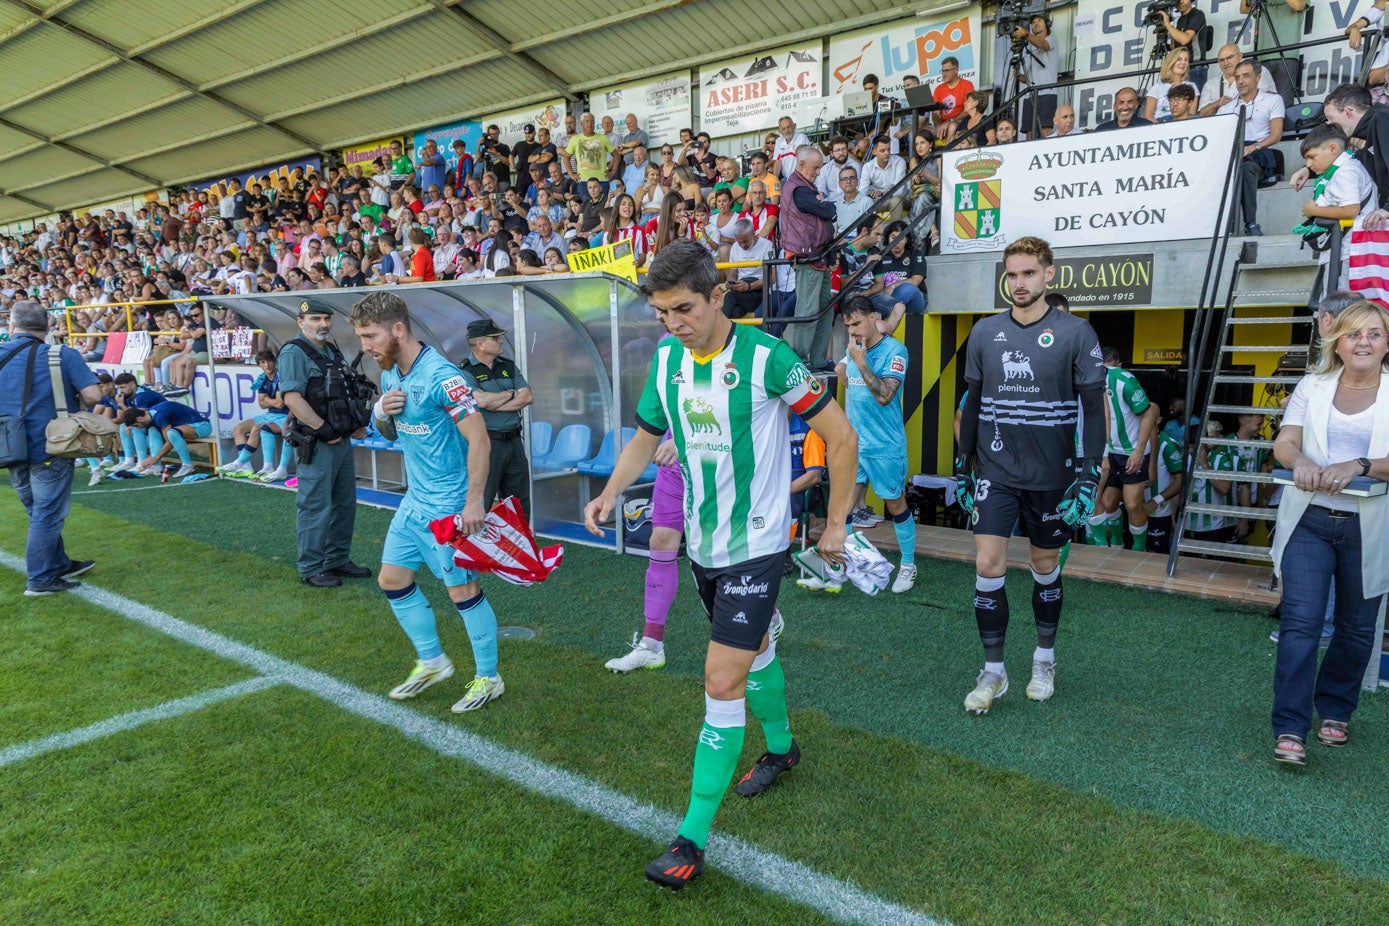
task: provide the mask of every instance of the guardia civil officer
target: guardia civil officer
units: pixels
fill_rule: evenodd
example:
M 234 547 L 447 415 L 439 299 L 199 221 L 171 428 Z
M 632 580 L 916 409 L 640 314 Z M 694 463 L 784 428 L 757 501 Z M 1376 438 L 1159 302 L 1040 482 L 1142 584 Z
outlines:
M 531 389 L 516 364 L 502 355 L 506 331 L 490 320 L 477 320 L 469 324 L 466 332 L 471 354 L 460 366 L 466 381 L 472 390 L 475 403 L 482 410 L 483 418 L 491 442 L 490 463 L 483 501 L 485 508 L 490 508 L 496 499 L 515 495 L 528 519 L 530 514 L 530 478 L 522 432 L 522 410 L 533 403 Z
M 355 471 L 350 440 L 365 433 L 345 411 L 348 407 L 346 388 L 349 370 L 338 347 L 328 340 L 334 320 L 330 305 L 312 299 L 300 303 L 298 318 L 299 336 L 283 346 L 278 357 L 281 391 L 295 424 L 293 429 L 298 456 L 296 504 L 297 564 L 302 583 L 321 588 L 339 587 L 343 578 L 367 578 L 371 571 L 350 561 L 349 555 L 355 520 Z

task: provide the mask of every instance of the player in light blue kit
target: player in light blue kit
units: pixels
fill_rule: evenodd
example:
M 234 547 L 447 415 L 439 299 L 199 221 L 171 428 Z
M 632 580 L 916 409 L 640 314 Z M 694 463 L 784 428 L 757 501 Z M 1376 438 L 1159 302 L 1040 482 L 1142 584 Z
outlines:
M 441 579 L 465 624 L 473 649 L 477 671 L 464 696 L 452 708 L 455 714 L 474 710 L 503 695 L 505 688 L 498 671 L 497 621 L 490 603 L 483 597 L 477 575 L 454 564 L 451 547 L 438 544 L 429 528 L 430 521 L 462 513 L 461 530 L 466 534 L 481 529 L 485 515 L 482 505 L 490 452 L 488 434 L 459 368 L 413 336 L 408 308 L 400 296 L 379 291 L 355 304 L 349 317 L 365 349 L 380 366 L 382 395 L 373 412 L 379 432 L 400 442 L 409 476 L 409 488 L 389 527 L 378 580 L 396 617 L 417 651 L 417 664 L 407 679 L 388 694 L 393 700 L 409 699 L 454 674 L 454 666 L 441 649 L 434 612 L 413 579 L 423 564 Z
M 908 366 L 908 348 L 893 338 L 882 334 L 877 323 L 881 322 L 880 310 L 867 296 L 849 297 L 842 314 L 850 337 L 846 355 L 837 365 L 836 374 L 846 386 L 846 414 L 859 436 L 858 472 L 857 481 L 862 488 L 870 485 L 883 501 L 893 522 L 901 556 L 900 567 L 891 591 L 904 594 L 913 587 L 917 573 L 914 557 L 916 526 L 904 496 L 907 473 L 907 439 L 904 425 L 900 392 Z

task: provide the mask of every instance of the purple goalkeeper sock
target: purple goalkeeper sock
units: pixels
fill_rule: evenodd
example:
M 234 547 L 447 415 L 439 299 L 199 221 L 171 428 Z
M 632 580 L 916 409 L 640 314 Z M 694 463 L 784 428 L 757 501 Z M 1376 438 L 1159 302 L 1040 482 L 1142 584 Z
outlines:
M 644 636 L 662 642 L 668 612 L 674 600 L 678 587 L 677 551 L 652 550 L 650 554 L 650 562 L 646 573 L 644 614 L 645 618 Z

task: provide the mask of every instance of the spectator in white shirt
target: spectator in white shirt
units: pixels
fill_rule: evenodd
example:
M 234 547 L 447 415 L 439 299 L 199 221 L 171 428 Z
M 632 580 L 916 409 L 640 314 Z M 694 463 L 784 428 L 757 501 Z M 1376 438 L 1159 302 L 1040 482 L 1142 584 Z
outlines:
M 761 304 L 763 284 L 763 266 L 728 269 L 722 310 L 728 318 L 739 318 L 756 311 Z M 742 217 L 732 222 L 733 243 L 729 249 L 729 262 L 765 261 L 775 256 L 774 248 L 768 240 L 754 233 L 752 221 Z
M 776 140 L 773 151 L 775 163 L 772 170 L 782 181 L 786 180 L 795 169 L 798 148 L 811 144 L 805 134 L 797 131 L 794 121 L 790 117 L 784 116 L 778 121 L 779 136 Z
M 856 175 L 861 169 L 861 163 L 851 155 L 848 141 L 841 136 L 835 136 L 830 143 L 830 154 L 817 178 L 816 187 L 825 202 L 838 202 L 842 191 L 839 181 L 841 171 L 846 165 L 851 167 Z
M 860 191 L 860 183 L 859 174 L 848 164 L 838 170 L 839 193 L 834 203 L 837 211 L 836 233 L 855 226 L 862 215 L 872 207 L 874 201 Z
M 1281 96 L 1258 89 L 1262 67 L 1253 59 L 1240 63 L 1234 71 L 1238 96 L 1218 109 L 1219 114 L 1237 114 L 1244 111 L 1244 158 L 1241 166 L 1240 193 L 1243 219 L 1246 235 L 1262 236 L 1262 230 L 1257 222 L 1257 190 L 1264 177 L 1276 172 L 1276 162 L 1269 148 L 1281 141 L 1285 109 Z
M 898 190 L 889 197 L 888 193 L 905 177 L 906 165 L 901 158 L 891 153 L 891 139 L 886 135 L 874 136 L 872 147 L 873 158 L 865 163 L 860 174 L 860 184 L 867 196 L 876 202 L 875 211 L 889 210 L 891 222 L 901 218 L 906 191 Z
M 1217 56 L 1218 68 L 1209 74 L 1202 89 L 1198 102 L 1198 111 L 1200 116 L 1211 116 L 1238 96 L 1235 75 L 1236 69 L 1243 60 L 1242 53 L 1237 45 L 1227 44 L 1219 49 Z M 1276 94 L 1276 87 L 1271 75 L 1260 69 L 1258 90 Z
M 437 279 L 449 279 L 453 278 L 455 264 L 460 248 L 451 229 L 447 226 L 442 226 L 436 230 L 436 239 L 432 252 L 432 256 Z

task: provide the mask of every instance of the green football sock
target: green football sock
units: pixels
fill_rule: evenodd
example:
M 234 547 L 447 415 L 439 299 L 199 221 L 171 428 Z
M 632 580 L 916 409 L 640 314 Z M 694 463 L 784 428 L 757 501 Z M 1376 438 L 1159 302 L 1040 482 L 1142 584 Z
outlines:
M 1147 524 L 1146 523 L 1141 527 L 1134 527 L 1131 522 L 1129 526 L 1133 542 L 1132 550 L 1137 551 L 1146 551 Z
M 717 701 L 706 696 L 706 716 L 695 752 L 690 801 L 685 817 L 679 829 L 679 834 L 695 843 L 702 850 L 706 845 L 713 820 L 736 770 L 745 735 L 745 700 Z
M 771 662 L 763 668 L 749 673 L 746 689 L 746 700 L 748 708 L 761 724 L 767 742 L 767 752 L 778 755 L 784 754 L 790 751 L 792 743 L 786 700 L 786 690 L 784 673 L 778 657 L 774 655 Z

